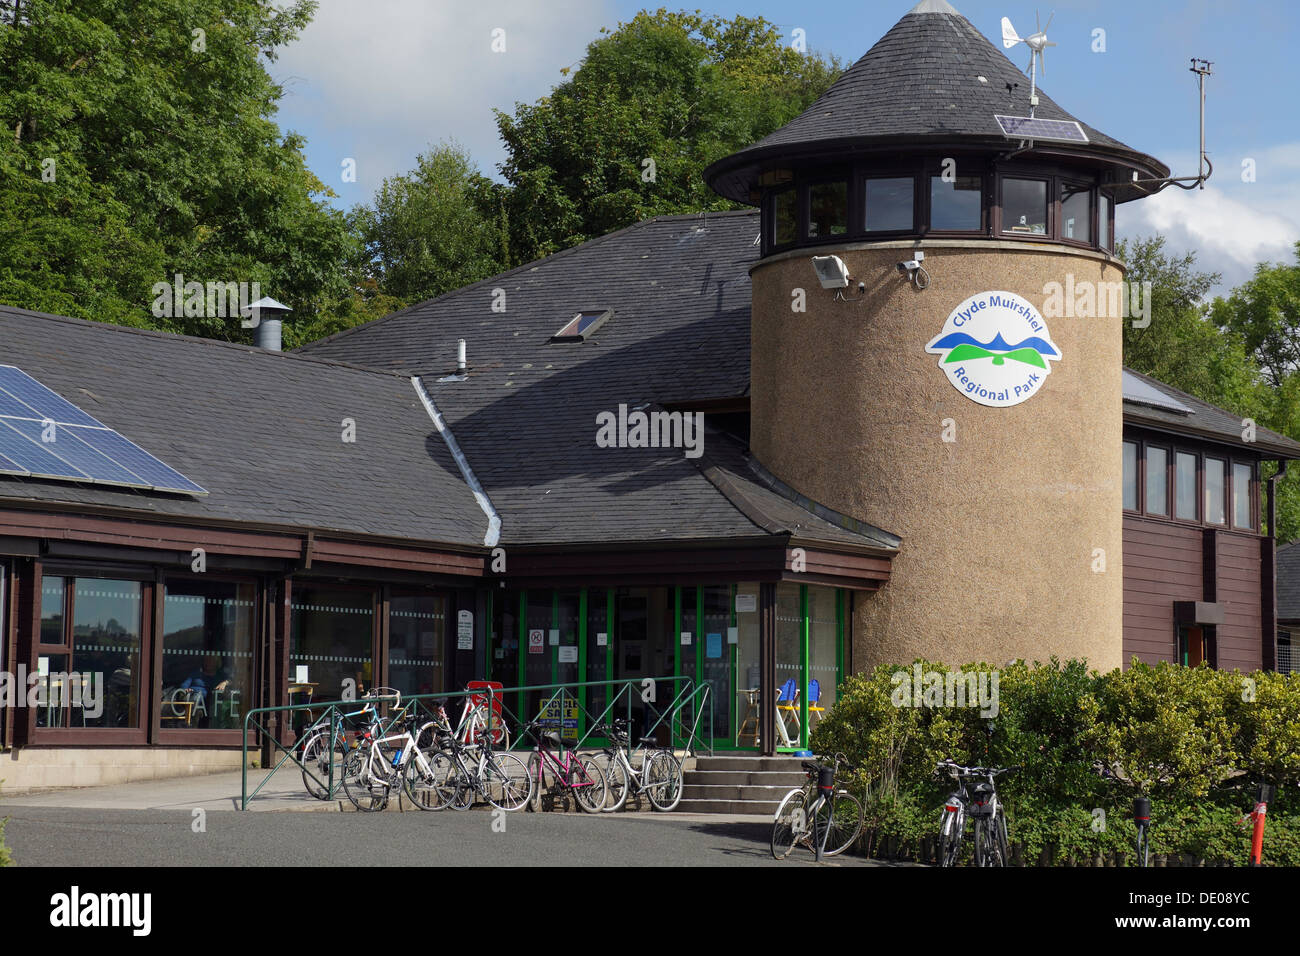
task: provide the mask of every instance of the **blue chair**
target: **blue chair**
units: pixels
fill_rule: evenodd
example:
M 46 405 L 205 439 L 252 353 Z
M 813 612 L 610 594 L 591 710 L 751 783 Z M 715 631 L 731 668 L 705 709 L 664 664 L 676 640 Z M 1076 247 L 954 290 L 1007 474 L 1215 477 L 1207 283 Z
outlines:
M 785 746 L 796 746 L 796 741 L 800 724 L 798 702 L 798 689 L 794 679 L 788 679 L 779 690 L 777 700 L 777 731 Z M 786 719 L 787 712 L 793 717 L 795 730 L 794 739 L 790 734 Z
M 810 717 L 810 729 L 813 722 L 813 715 L 816 714 L 819 719 L 826 712 L 826 708 L 820 706 L 820 702 L 821 694 L 819 681 L 815 678 L 810 680 L 808 694 L 808 706 Z

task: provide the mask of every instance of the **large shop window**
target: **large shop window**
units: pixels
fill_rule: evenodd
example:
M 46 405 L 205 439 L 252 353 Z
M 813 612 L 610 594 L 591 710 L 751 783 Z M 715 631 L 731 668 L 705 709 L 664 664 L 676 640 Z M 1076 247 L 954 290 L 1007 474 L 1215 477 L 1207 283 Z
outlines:
M 809 730 L 815 727 L 820 717 L 834 705 L 836 698 L 838 667 L 837 639 L 839 626 L 837 602 L 837 592 L 831 587 L 807 586 L 809 640 L 808 681 L 807 693 Z
M 373 685 L 374 593 L 368 590 L 333 589 L 313 586 L 295 586 L 292 592 L 289 691 L 294 703 L 305 703 L 311 700 L 340 700 L 348 689 L 357 696 Z
M 242 716 L 253 696 L 255 584 L 215 581 L 167 580 L 165 591 L 162 634 L 162 699 L 159 712 L 161 728 L 236 729 L 242 725 Z
M 37 727 L 114 728 L 141 728 L 140 686 L 141 680 L 142 583 L 136 581 L 46 576 L 42 582 L 40 643 L 38 662 L 40 704 L 36 716 Z
M 406 695 L 440 693 L 444 691 L 444 653 L 447 622 L 447 599 L 440 595 L 394 595 L 389 601 L 389 670 L 387 685 Z

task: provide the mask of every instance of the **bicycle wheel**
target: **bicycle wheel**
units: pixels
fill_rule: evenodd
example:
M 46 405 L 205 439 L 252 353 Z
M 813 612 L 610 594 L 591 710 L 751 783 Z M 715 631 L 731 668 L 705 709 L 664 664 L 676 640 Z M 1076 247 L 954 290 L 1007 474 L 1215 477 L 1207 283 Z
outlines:
M 454 767 L 446 754 L 440 751 L 429 751 L 417 750 L 417 755 L 413 755 L 405 767 L 404 782 L 407 796 L 418 809 L 432 811 L 444 809 L 454 793 Z M 428 768 L 421 769 L 418 755 L 422 755 Z M 450 786 L 448 780 L 449 774 L 451 778 Z
M 648 767 L 644 774 L 648 798 L 655 809 L 664 812 L 673 811 L 682 799 L 683 779 L 681 765 L 671 752 L 660 750 L 647 755 Z
M 608 797 L 603 812 L 617 812 L 626 805 L 631 785 L 628 773 L 617 753 L 607 750 L 597 757 L 606 778 Z
M 998 850 L 1000 861 L 999 866 L 1006 867 L 1010 865 L 1009 843 L 1005 812 L 999 807 L 997 819 L 997 836 Z
M 856 797 L 844 791 L 835 792 L 830 804 L 829 829 L 825 843 L 824 856 L 835 856 L 845 851 L 858 839 L 863 823 L 863 807 Z
M 800 840 L 806 837 L 808 830 L 808 823 L 803 788 L 797 788 L 790 791 L 783 799 L 774 817 L 770 846 L 773 857 L 779 860 L 786 858 Z
M 305 788 L 312 797 L 321 800 L 328 800 L 330 796 L 328 788 L 329 780 L 330 758 L 329 741 L 331 736 L 327 730 L 321 730 L 312 734 L 303 744 L 300 760 L 303 766 L 302 777 Z M 336 738 L 334 750 L 334 785 L 338 787 L 342 767 L 347 751 L 341 740 Z
M 554 788 L 554 777 L 545 767 L 541 757 L 537 751 L 533 751 L 528 759 L 527 768 L 531 795 L 528 810 L 535 812 L 542 812 L 544 808 L 546 799 Z
M 1003 865 L 993 818 L 985 816 L 980 816 L 975 819 L 974 838 L 975 865 L 981 867 L 998 867 Z
M 358 811 L 370 812 L 383 810 L 387 804 L 390 784 L 386 774 L 382 777 L 377 775 L 372 767 L 376 760 L 372 758 L 372 750 L 363 748 L 350 753 L 345 761 L 344 772 L 342 776 L 344 791 L 350 801 Z
M 951 867 L 955 866 L 959 857 L 964 827 L 964 818 L 961 810 L 949 811 L 945 808 L 941 812 L 942 816 L 940 832 L 940 842 L 938 858 L 940 867 Z
M 569 787 L 573 790 L 576 801 L 586 813 L 600 813 L 606 804 L 608 790 L 604 774 L 593 758 L 585 756 L 576 761 L 569 772 Z
M 477 773 L 478 759 L 477 754 L 461 751 L 459 764 L 452 758 L 450 806 L 456 810 L 462 811 L 470 809 L 474 803 L 478 792 L 475 785 L 479 782 L 473 775 Z
M 502 753 L 492 755 L 485 766 L 487 799 L 495 807 L 511 812 L 520 810 L 527 806 L 531 798 L 531 781 L 526 764 L 515 754 Z
M 1144 868 L 1149 866 L 1149 840 L 1147 828 L 1143 826 L 1139 826 L 1136 846 L 1137 856 L 1137 865 Z

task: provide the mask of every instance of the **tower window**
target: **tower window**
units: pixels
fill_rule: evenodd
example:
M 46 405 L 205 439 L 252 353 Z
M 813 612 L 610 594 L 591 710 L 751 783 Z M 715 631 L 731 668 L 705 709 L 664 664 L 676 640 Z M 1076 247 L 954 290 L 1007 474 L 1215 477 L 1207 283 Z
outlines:
M 930 229 L 949 231 L 979 231 L 982 226 L 982 179 L 977 176 L 959 176 L 948 182 L 941 176 L 932 176 L 930 182 Z
M 1108 250 L 1112 249 L 1111 220 L 1110 222 L 1112 203 L 1111 198 L 1103 194 L 1099 194 L 1098 201 L 1098 243 L 1101 248 Z
M 1048 197 L 1047 182 L 1042 180 L 1016 179 L 1007 177 L 1002 180 L 1002 229 L 1004 233 L 1039 235 L 1047 235 L 1048 211 Z
M 772 244 L 777 247 L 795 242 L 798 234 L 798 214 L 796 202 L 796 192 L 792 186 L 774 194 L 772 200 Z
M 813 239 L 845 235 L 848 230 L 848 191 L 846 182 L 838 181 L 812 184 L 809 188 L 809 209 L 808 238 Z
M 1087 186 L 1066 183 L 1062 185 L 1061 238 L 1078 242 L 1091 243 L 1091 189 Z
M 864 181 L 865 231 L 911 231 L 913 227 L 914 193 L 915 183 L 912 177 L 870 178 Z

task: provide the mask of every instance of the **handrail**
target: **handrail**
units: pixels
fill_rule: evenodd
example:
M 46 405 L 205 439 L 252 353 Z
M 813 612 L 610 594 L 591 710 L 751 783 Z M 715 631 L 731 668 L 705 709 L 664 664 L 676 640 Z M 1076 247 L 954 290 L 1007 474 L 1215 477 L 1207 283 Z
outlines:
M 521 728 L 528 723 L 505 704 L 511 695 L 551 691 L 536 709 L 542 715 L 550 704 L 570 696 L 587 722 L 587 729 L 573 746 L 580 748 L 593 736 L 594 729 L 607 721 L 621 701 L 625 704 L 626 718 L 630 725 L 634 701 L 633 690 L 656 719 L 642 734 L 650 737 L 661 725 L 668 725 L 670 748 L 676 750 L 679 736 L 688 755 L 694 755 L 702 748 L 711 754 L 714 723 L 712 684 L 684 676 L 524 685 L 506 688 L 483 687 L 419 695 L 403 695 L 403 713 L 413 706 L 429 714 L 429 703 L 479 696 L 487 698 L 484 739 L 490 744 L 498 719 L 509 729 L 509 717 Z M 340 708 L 353 708 L 368 699 L 364 697 L 350 700 L 324 701 L 254 708 L 245 713 L 241 753 L 241 806 L 243 810 L 288 760 L 326 788 L 329 800 L 336 796 L 336 763 L 332 735 L 342 716 Z M 290 714 L 299 711 L 324 711 L 310 726 L 328 728 L 331 735 L 326 780 L 319 780 L 311 768 L 303 763 L 296 752 L 307 737 L 305 733 L 287 747 L 279 741 L 280 723 L 274 733 L 260 718 L 264 715 Z M 250 795 L 248 788 L 248 741 L 250 727 L 260 731 L 268 743 L 283 754 Z M 581 702 L 580 690 L 618 686 L 599 715 L 593 715 Z M 676 691 L 662 711 L 656 704 L 660 684 L 671 684 Z M 700 737 L 700 724 L 707 710 L 709 737 Z M 390 698 L 376 697 L 375 706 L 392 702 Z M 689 721 L 689 729 L 680 734 L 676 731 Z M 684 719 L 681 715 L 689 705 L 691 715 Z

